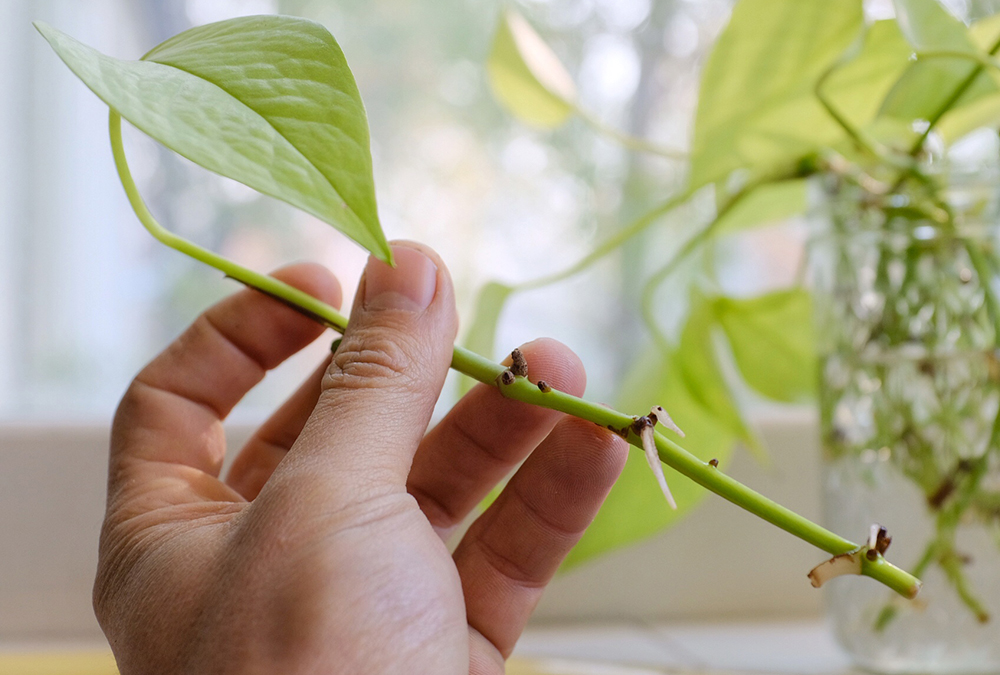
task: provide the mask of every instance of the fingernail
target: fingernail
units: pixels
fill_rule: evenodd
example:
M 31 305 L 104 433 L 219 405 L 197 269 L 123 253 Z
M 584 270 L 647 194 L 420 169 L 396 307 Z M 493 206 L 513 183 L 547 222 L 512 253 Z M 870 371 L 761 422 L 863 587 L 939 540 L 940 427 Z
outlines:
M 365 273 L 365 284 L 364 305 L 365 309 L 394 309 L 412 311 L 420 311 L 428 307 L 435 294 L 437 278 L 437 267 L 432 260 L 416 249 L 402 246 L 393 247 L 393 256 L 396 264 L 394 268 L 374 258 L 370 258 Z

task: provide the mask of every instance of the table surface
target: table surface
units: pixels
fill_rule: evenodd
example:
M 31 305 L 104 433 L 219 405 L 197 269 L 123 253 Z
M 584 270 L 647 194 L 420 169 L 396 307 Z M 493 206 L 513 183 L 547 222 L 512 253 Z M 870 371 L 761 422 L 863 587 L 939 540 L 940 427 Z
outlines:
M 753 622 L 717 622 L 674 624 L 622 624 L 532 627 L 523 636 L 514 653 L 516 657 L 545 660 L 555 664 L 548 672 L 607 674 L 633 672 L 739 672 L 808 675 L 844 674 L 850 671 L 850 661 L 836 644 L 826 622 L 816 619 Z M 607 669 L 610 665 L 631 666 L 634 671 Z M 564 663 L 568 661 L 583 662 L 574 670 Z
M 843 675 L 851 671 L 848 660 L 835 644 L 826 624 L 815 619 L 752 622 L 717 622 L 674 624 L 611 623 L 607 624 L 532 626 L 523 635 L 508 666 L 508 675 L 646 675 L 689 672 L 698 674 L 767 673 L 773 675 Z M 116 671 L 106 645 L 24 644 L 5 644 L 0 641 L 0 675 L 113 675 Z

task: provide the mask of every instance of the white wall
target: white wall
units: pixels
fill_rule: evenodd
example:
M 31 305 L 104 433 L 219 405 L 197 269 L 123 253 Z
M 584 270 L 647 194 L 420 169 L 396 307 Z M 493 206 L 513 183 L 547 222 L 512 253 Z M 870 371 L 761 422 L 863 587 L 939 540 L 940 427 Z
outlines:
M 701 508 L 674 529 L 644 543 L 607 556 L 557 579 L 547 592 L 535 616 L 535 621 L 625 621 L 779 617 L 813 615 L 819 611 L 820 594 L 810 587 L 805 574 L 824 557 L 809 546 L 711 495 Z M 54 428 L 0 427 L 0 642 L 87 641 L 102 639 L 91 610 L 90 593 L 104 501 L 107 430 L 100 428 Z M 819 510 L 819 474 L 815 427 L 808 415 L 764 423 L 761 430 L 774 451 L 774 469 L 763 469 L 741 452 L 729 473 L 804 515 L 815 518 Z M 249 429 L 231 431 L 232 443 L 237 448 Z

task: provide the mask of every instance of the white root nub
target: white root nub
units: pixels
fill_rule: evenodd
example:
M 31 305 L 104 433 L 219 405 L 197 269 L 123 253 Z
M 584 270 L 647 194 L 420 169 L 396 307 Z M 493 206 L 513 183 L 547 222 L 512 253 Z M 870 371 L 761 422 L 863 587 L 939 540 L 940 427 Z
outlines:
M 854 552 L 838 555 L 822 563 L 809 572 L 808 576 L 813 587 L 818 588 L 831 579 L 839 576 L 851 574 L 860 575 L 862 571 L 862 552 L 859 550 Z
M 877 550 L 878 535 L 882 527 L 877 523 L 875 523 L 870 526 L 870 532 L 868 542 L 868 549 L 873 550 Z
M 651 424 L 643 427 L 640 431 L 640 436 L 647 461 L 656 478 L 663 493 L 670 507 L 676 511 L 677 505 L 667 484 L 655 444 L 654 435 L 654 426 Z
M 674 432 L 681 437 L 684 438 L 685 436 L 684 432 L 680 429 L 667 412 L 660 406 L 653 406 L 650 412 L 650 416 L 654 421 L 662 424 L 667 428 Z

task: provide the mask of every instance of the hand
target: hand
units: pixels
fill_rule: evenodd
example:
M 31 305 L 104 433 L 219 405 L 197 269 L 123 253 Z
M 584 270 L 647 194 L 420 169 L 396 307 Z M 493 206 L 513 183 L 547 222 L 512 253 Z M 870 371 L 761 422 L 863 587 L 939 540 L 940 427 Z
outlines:
M 503 398 L 494 386 L 478 385 L 431 431 L 424 435 L 448 368 L 457 322 L 450 276 L 434 252 L 409 243 L 395 245 L 396 270 L 372 259 L 360 284 L 349 328 L 337 352 L 258 430 L 236 459 L 225 482 L 219 479 L 225 448 L 222 419 L 268 371 L 318 337 L 323 329 L 265 295 L 246 289 L 211 308 L 136 377 L 120 404 L 113 427 L 107 509 L 94 594 L 95 609 L 124 675 L 163 673 L 500 673 L 545 585 L 595 514 L 625 462 L 626 446 L 620 438 L 590 423 Z M 586 378 L 578 358 L 557 342 L 542 339 L 523 346 L 532 377 L 579 396 Z M 296 264 L 274 275 L 338 307 L 342 296 L 338 282 L 322 267 Z M 526 456 L 510 483 L 449 554 L 444 540 L 483 497 Z

